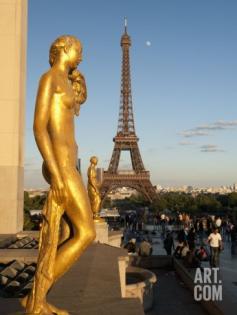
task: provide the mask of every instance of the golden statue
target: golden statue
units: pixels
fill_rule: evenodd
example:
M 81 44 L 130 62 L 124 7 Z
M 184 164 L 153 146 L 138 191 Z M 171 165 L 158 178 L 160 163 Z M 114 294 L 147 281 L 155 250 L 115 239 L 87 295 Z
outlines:
M 89 198 L 91 203 L 91 208 L 93 213 L 93 217 L 95 222 L 103 222 L 105 221 L 101 218 L 100 218 L 101 198 L 99 189 L 100 187 L 96 177 L 96 166 L 98 162 L 98 160 L 96 156 L 92 156 L 94 157 L 91 157 L 90 162 L 91 163 L 88 169 L 87 176 L 88 174 L 88 186 L 87 186 Z
M 49 60 L 51 67 L 41 78 L 39 85 L 34 118 L 34 131 L 35 139 L 44 161 L 43 166 L 43 174 L 45 178 L 51 185 L 43 212 L 43 222 L 40 235 L 39 253 L 37 267 L 32 290 L 21 302 L 26 309 L 26 314 L 43 315 L 65 315 L 70 314 L 65 310 L 61 310 L 46 302 L 47 293 L 53 285 L 73 264 L 95 238 L 95 230 L 89 198 L 79 173 L 76 168 L 77 158 L 77 146 L 74 135 L 74 114 L 79 115 L 80 105 L 86 101 L 86 85 L 83 75 L 76 69 L 82 58 L 82 47 L 80 41 L 72 36 L 62 36 L 55 40 L 50 49 L 50 56 Z M 68 221 L 70 227 L 64 228 Z M 60 240 L 60 223 L 62 235 Z M 67 220 L 62 220 L 63 215 Z

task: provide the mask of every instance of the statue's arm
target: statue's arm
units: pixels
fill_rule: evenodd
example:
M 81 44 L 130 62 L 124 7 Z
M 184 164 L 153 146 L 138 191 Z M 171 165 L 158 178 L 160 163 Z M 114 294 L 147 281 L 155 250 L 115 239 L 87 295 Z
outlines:
M 62 202 L 63 190 L 63 183 L 53 150 L 52 145 L 48 131 L 48 124 L 50 116 L 50 107 L 51 99 L 53 95 L 53 86 L 51 77 L 46 74 L 42 76 L 39 85 L 36 103 L 34 119 L 34 127 L 33 125 L 35 139 L 40 152 L 52 177 L 52 188 L 56 198 L 57 198 L 58 202 Z

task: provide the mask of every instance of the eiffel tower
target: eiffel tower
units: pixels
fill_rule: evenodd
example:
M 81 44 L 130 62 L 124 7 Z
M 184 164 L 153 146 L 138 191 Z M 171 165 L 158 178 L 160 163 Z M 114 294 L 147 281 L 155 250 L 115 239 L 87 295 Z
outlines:
M 152 201 L 155 194 L 155 190 L 151 183 L 149 171 L 146 171 L 141 157 L 138 145 L 139 138 L 136 136 L 133 112 L 131 88 L 130 63 L 129 58 L 129 49 L 131 45 L 131 39 L 127 32 L 127 21 L 125 18 L 125 28 L 124 33 L 121 38 L 122 56 L 122 69 L 121 88 L 120 105 L 118 127 L 116 136 L 113 139 L 114 143 L 114 147 L 108 170 L 103 172 L 103 179 L 101 187 L 101 195 L 103 200 L 107 193 L 116 188 L 121 187 L 129 187 L 134 189 L 143 194 L 147 200 Z M 132 171 L 124 172 L 118 170 L 121 151 L 130 151 L 130 155 L 132 164 Z

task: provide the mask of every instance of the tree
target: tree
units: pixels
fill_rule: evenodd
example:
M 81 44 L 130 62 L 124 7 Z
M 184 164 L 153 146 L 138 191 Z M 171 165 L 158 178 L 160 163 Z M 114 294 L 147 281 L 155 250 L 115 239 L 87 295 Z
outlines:
M 103 202 L 102 207 L 105 208 L 111 208 L 112 207 L 112 203 L 111 198 L 108 197 L 107 196 Z
M 29 231 L 33 229 L 34 227 L 34 223 L 32 222 L 29 210 L 24 209 L 24 221 L 23 230 Z
M 237 207 L 237 193 L 235 192 L 231 193 L 228 195 L 228 205 L 232 208 Z
M 24 230 L 31 230 L 35 228 L 35 225 L 33 221 L 32 223 L 30 212 L 30 210 L 36 209 L 39 210 L 43 209 L 43 206 L 46 200 L 47 195 L 38 195 L 34 197 L 30 198 L 29 193 L 26 191 L 24 191 Z

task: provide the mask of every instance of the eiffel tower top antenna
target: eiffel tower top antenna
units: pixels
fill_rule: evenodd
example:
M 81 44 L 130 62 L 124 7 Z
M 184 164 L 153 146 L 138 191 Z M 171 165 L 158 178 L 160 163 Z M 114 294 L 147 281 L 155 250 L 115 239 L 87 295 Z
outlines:
M 125 34 L 127 34 L 127 17 L 124 18 Z

